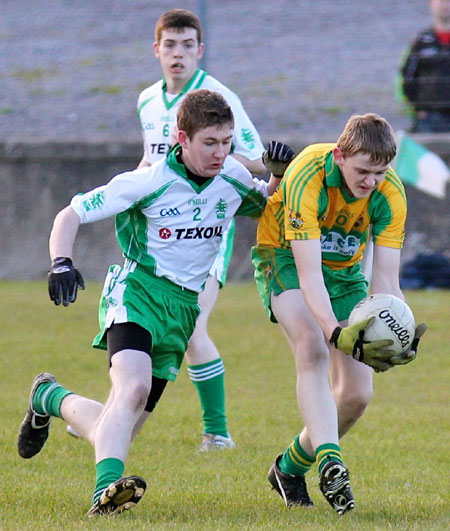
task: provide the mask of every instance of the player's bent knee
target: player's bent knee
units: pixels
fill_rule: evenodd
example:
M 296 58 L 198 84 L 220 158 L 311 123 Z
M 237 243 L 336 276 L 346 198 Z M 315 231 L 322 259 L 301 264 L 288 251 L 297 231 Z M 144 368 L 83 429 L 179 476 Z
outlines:
M 150 386 L 140 382 L 135 383 L 131 382 L 130 383 L 126 390 L 122 391 L 117 397 L 118 401 L 123 401 L 127 406 L 129 408 L 134 411 L 139 411 L 144 410 L 145 406 L 146 406 L 150 391 Z
M 209 336 L 207 334 L 206 329 L 196 329 L 195 333 L 191 337 L 189 341 L 187 352 L 188 356 L 195 357 L 204 350 L 205 346 L 210 340 Z
M 303 341 L 296 346 L 295 353 L 295 359 L 298 370 L 311 370 L 323 364 L 328 364 L 329 360 L 329 351 L 322 341 L 317 341 L 316 343 L 312 342 Z
M 355 390 L 347 389 L 340 393 L 336 396 L 336 400 L 338 404 L 339 409 L 342 409 L 346 411 L 354 417 L 359 418 L 364 412 L 371 400 L 373 393 L 371 389 L 361 390 Z

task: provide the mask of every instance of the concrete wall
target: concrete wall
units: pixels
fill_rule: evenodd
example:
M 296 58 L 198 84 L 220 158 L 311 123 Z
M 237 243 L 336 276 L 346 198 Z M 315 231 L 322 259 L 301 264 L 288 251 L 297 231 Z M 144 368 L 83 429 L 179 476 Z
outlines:
M 142 148 L 140 142 L 116 142 L 95 140 L 75 143 L 48 141 L 12 141 L 0 143 L 0 186 L 3 211 L 0 220 L 0 278 L 33 279 L 45 277 L 49 265 L 48 248 L 48 238 L 54 217 L 58 211 L 68 204 L 72 196 L 102 184 L 118 173 L 135 168 L 141 158 Z M 437 199 L 407 187 L 409 210 L 406 241 L 403 258 L 408 259 L 418 252 L 429 250 L 443 252 L 450 256 L 450 190 L 445 200 Z M 87 279 L 102 279 L 109 264 L 122 262 L 114 234 L 114 223 L 112 219 L 81 227 L 75 249 L 75 262 Z M 251 277 L 250 248 L 255 239 L 256 221 L 238 217 L 235 249 L 230 269 L 230 280 L 243 280 Z M 440 155 L 450 164 L 450 135 L 417 135 L 416 139 Z M 295 139 L 283 139 L 298 151 L 310 142 L 310 138 L 301 143 Z

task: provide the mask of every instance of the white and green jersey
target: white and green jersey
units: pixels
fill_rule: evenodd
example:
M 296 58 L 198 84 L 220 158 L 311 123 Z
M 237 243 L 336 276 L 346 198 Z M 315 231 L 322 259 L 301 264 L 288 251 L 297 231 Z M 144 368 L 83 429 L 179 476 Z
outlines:
M 177 111 L 186 94 L 198 89 L 207 89 L 220 93 L 231 107 L 235 122 L 232 143 L 234 153 L 241 155 L 250 160 L 255 160 L 261 158 L 264 148 L 255 127 L 246 113 L 237 95 L 221 83 L 198 68 L 194 75 L 180 94 L 173 97 L 166 92 L 166 81 L 162 79 L 144 90 L 138 98 L 137 110 L 142 130 L 144 146 L 144 157 L 146 161 L 152 164 L 164 156 L 169 150 L 174 141 L 173 136 L 176 128 L 177 118 Z
M 70 203 L 84 224 L 116 215 L 116 233 L 119 245 L 126 259 L 136 262 L 154 275 L 165 278 L 182 287 L 198 292 L 202 289 L 219 248 L 222 235 L 235 214 L 256 217 L 260 216 L 265 206 L 267 195 L 267 185 L 265 181 L 253 178 L 246 168 L 232 157 L 227 157 L 221 171 L 215 178 L 205 179 L 204 184 L 198 185 L 188 178 L 185 166 L 177 160 L 177 154 L 181 148 L 176 145 L 166 157 L 149 167 L 117 175 L 107 184 L 84 194 L 76 195 Z

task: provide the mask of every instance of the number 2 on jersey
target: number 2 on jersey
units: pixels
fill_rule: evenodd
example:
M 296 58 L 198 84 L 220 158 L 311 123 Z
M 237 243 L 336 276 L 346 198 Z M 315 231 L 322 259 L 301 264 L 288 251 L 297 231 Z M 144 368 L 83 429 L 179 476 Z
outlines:
M 194 212 L 193 221 L 201 221 L 200 212 L 201 214 L 201 209 L 198 207 L 197 207 L 192 211 Z

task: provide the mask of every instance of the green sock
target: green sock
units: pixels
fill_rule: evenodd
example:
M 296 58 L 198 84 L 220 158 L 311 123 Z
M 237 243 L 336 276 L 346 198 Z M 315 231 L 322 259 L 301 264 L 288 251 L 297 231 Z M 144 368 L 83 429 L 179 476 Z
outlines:
M 327 462 L 331 460 L 343 463 L 343 457 L 339 446 L 332 443 L 329 443 L 318 446 L 315 451 L 316 461 L 317 459 L 319 474 Z
M 93 503 L 95 503 L 100 497 L 104 489 L 112 483 L 122 477 L 124 469 L 124 463 L 120 460 L 116 458 L 106 458 L 96 464 L 96 484 L 93 496 Z
M 211 433 L 215 435 L 228 436 L 227 421 L 225 410 L 224 366 L 221 357 L 216 360 L 203 364 L 192 366 L 188 366 L 188 374 L 198 393 L 200 399 L 203 415 L 204 433 Z
M 72 392 L 65 389 L 55 382 L 46 382 L 38 386 L 32 398 L 32 406 L 36 413 L 48 415 L 56 417 L 60 417 L 60 408 L 62 400 Z
M 310 455 L 304 450 L 300 444 L 298 434 L 294 440 L 284 453 L 279 463 L 279 467 L 282 472 L 286 474 L 297 475 L 303 475 L 307 473 L 315 462 L 315 457 Z

